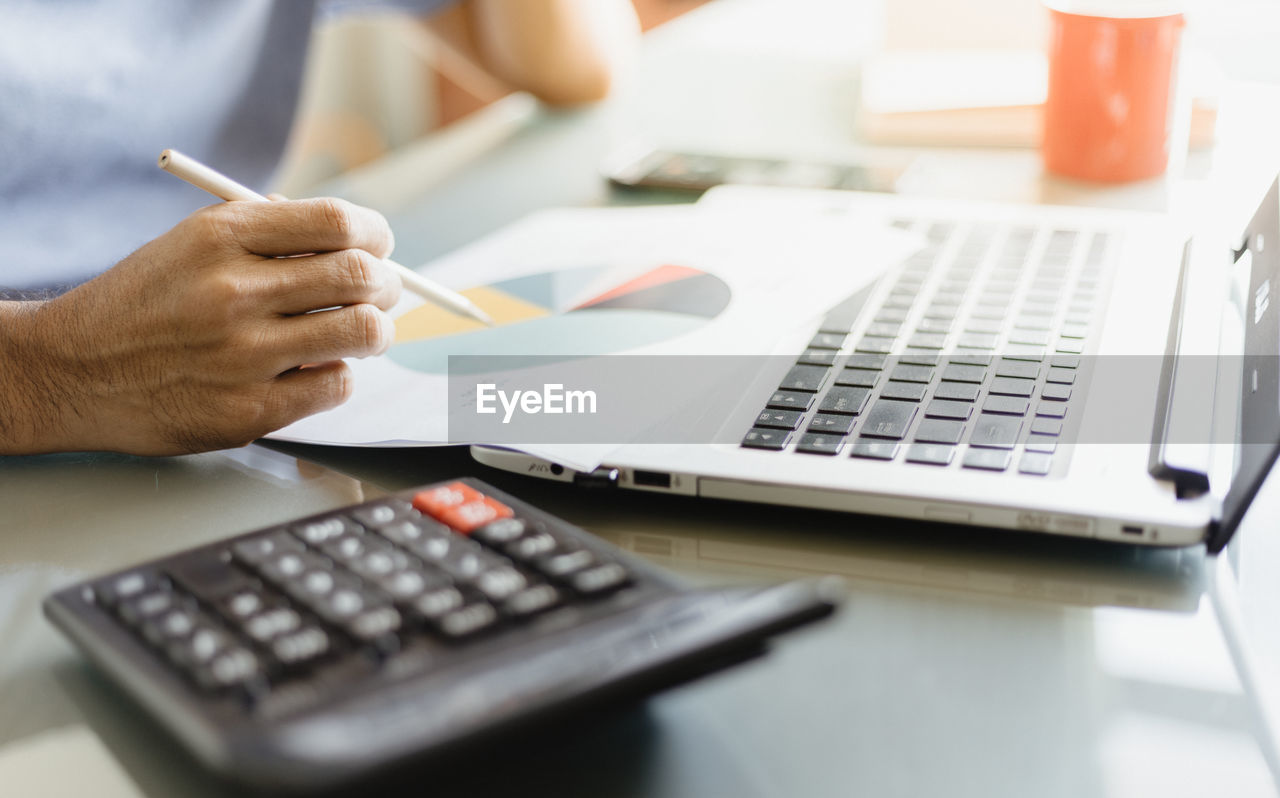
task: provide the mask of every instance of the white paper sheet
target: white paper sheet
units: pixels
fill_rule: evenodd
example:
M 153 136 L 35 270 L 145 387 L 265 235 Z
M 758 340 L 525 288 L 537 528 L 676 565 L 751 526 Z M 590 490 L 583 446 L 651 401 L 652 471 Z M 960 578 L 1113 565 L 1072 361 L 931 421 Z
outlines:
M 458 290 L 545 272 L 584 267 L 600 267 L 600 284 L 582 286 L 583 296 L 603 291 L 630 275 L 639 275 L 663 264 L 676 264 L 714 274 L 730 288 L 730 301 L 716 317 L 678 337 L 626 350 L 626 354 L 767 354 L 780 334 L 820 315 L 831 304 L 870 281 L 916 246 L 913 238 L 891 229 L 839 220 L 785 218 L 736 209 L 725 212 L 685 205 L 635 208 L 569 209 L 543 211 L 419 270 Z M 401 447 L 468 442 L 449 440 L 447 375 L 424 372 L 398 363 L 394 352 L 381 357 L 350 361 L 356 376 L 354 396 L 343 406 L 297 422 L 271 436 L 282 441 L 360 446 Z M 518 448 L 580 470 L 591 470 L 620 442 L 605 444 L 527 444 Z M 424 303 L 408 294 L 393 312 L 403 330 L 407 316 Z M 531 355 L 515 334 L 501 338 L 504 351 L 485 354 Z M 467 333 L 460 333 L 453 342 L 465 351 Z M 654 408 L 655 414 L 670 414 L 679 407 Z M 637 419 L 637 430 L 659 419 Z

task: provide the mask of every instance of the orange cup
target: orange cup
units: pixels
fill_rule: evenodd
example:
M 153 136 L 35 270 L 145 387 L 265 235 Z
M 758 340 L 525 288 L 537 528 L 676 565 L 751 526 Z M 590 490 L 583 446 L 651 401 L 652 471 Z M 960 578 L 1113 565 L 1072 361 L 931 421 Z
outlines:
M 1047 100 L 1045 105 L 1042 150 L 1046 170 L 1062 176 L 1101 182 L 1120 182 L 1154 177 L 1163 173 L 1168 165 L 1174 119 L 1177 64 L 1184 18 L 1167 4 L 1137 3 L 1092 3 L 1087 6 L 1058 0 L 1048 5 L 1051 18 Z

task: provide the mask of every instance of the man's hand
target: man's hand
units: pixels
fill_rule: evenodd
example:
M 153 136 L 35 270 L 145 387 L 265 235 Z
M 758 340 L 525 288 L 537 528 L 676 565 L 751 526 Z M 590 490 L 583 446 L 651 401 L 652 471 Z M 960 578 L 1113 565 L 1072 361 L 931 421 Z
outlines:
M 341 404 L 352 392 L 350 369 L 339 359 L 380 354 L 391 344 L 394 329 L 386 312 L 399 300 L 400 279 L 380 260 L 392 251 L 394 237 L 378 213 L 333 198 L 295 201 L 222 203 L 198 211 L 97 278 L 45 303 L 6 303 L 0 314 L 0 405 L 8 406 L 0 424 L 0 453 L 105 450 L 154 455 L 183 453 L 242 445 L 305 416 Z

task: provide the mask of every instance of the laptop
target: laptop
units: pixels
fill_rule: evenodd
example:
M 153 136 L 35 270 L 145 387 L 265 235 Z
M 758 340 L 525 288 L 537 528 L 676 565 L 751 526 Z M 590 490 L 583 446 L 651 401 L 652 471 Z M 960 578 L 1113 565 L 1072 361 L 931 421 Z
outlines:
M 1280 182 L 1273 184 L 1251 220 L 1231 237 L 1212 230 L 1181 235 L 1164 215 L 1099 209 L 973 203 L 852 192 L 728 187 L 713 190 L 704 201 L 720 205 L 773 203 L 782 223 L 788 214 L 836 214 L 888 224 L 916 235 L 923 245 L 870 285 L 836 302 L 814 300 L 821 318 L 782 341 L 753 377 L 705 398 L 721 429 L 710 444 L 624 444 L 591 474 L 502 447 L 474 446 L 471 454 L 483 464 L 540 477 L 619 488 L 918 519 L 1158 546 L 1226 545 L 1280 449 L 1280 325 L 1269 297 L 1280 265 Z

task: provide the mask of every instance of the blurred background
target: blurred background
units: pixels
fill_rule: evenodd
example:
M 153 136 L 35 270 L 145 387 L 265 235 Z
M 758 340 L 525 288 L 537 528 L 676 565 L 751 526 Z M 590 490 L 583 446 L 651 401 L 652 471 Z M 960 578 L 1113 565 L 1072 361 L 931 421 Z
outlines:
M 796 91 L 806 94 L 805 114 L 818 105 L 834 117 L 848 117 L 851 137 L 875 145 L 1020 147 L 1035 145 L 1035 97 L 1042 80 L 1036 58 L 1045 48 L 1046 14 L 1040 0 L 702 0 L 633 0 L 644 31 L 664 30 L 664 47 L 646 55 L 698 64 L 698 79 L 689 85 L 679 79 L 679 71 L 664 70 L 664 80 L 644 80 L 644 117 L 629 120 L 638 135 L 663 140 L 663 114 L 679 117 L 679 129 L 690 131 L 689 114 L 715 115 L 720 106 L 737 108 L 732 125 L 715 125 L 715 148 L 751 152 L 758 150 L 735 90 L 759 93 L 756 112 L 774 123 L 794 105 Z M 426 27 L 408 16 L 384 12 L 334 17 L 316 28 L 301 109 L 290 151 L 276 183 L 285 194 L 304 197 L 327 180 L 446 131 L 509 94 L 503 86 L 438 47 Z M 1280 36 L 1280 4 L 1272 0 L 1187 0 L 1186 51 L 1190 86 L 1196 101 L 1191 147 L 1206 146 L 1211 139 L 1218 88 L 1224 80 L 1280 83 L 1280 61 L 1273 53 Z M 733 25 L 679 25 L 682 17 L 710 12 L 734 4 Z M 797 148 L 814 119 L 795 119 Z M 830 99 L 814 103 L 813 91 L 825 92 Z M 685 135 L 684 147 L 707 146 Z M 725 127 L 738 131 L 727 139 Z

